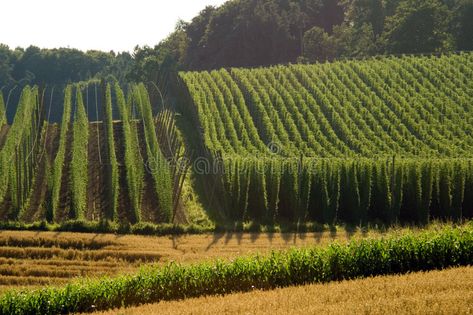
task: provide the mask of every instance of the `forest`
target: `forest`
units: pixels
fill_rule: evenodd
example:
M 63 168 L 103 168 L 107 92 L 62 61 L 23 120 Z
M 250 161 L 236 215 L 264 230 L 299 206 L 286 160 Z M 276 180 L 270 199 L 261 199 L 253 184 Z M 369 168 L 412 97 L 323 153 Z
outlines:
M 292 63 L 301 63 L 389 54 L 426 54 L 469 50 L 473 50 L 473 0 L 231 0 L 219 7 L 208 6 L 189 22 L 178 21 L 174 32 L 153 47 L 135 47 L 133 52 L 108 52 L 92 51 L 84 52 L 71 48 L 41 49 L 34 46 L 19 48 L 0 45 L 0 87 L 30 84 L 52 85 L 114 77 L 121 82 L 165 82 L 171 73 L 188 70 L 208 70 L 226 67 L 253 67 Z

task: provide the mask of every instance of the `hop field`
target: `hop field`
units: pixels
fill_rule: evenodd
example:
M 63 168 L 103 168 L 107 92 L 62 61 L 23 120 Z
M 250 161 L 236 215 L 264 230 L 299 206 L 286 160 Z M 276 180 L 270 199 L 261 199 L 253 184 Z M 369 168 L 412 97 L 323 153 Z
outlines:
M 0 96 L 0 220 L 27 223 L 39 222 L 62 223 L 71 220 L 86 222 L 110 221 L 130 225 L 142 222 L 159 223 L 187 223 L 177 192 L 181 189 L 185 174 L 171 164 L 175 154 L 181 155 L 181 138 L 174 121 L 174 114 L 165 111 L 154 117 L 148 92 L 144 85 L 130 85 L 130 89 L 126 95 L 118 84 L 88 82 L 69 85 L 62 91 L 55 93 L 63 93 L 63 110 L 61 124 L 49 123 L 49 113 L 45 90 L 28 86 L 23 89 L 15 117 L 10 126 L 7 122 L 3 100 Z M 161 143 L 171 137 L 175 143 L 170 151 L 161 150 Z M 99 117 L 99 108 L 103 120 L 90 122 L 88 116 Z M 53 100 L 53 89 L 50 96 Z
M 120 223 L 127 232 L 130 226 L 142 223 L 200 224 L 204 222 L 224 226 L 238 226 L 248 222 L 269 226 L 283 224 L 298 226 L 306 224 L 425 224 L 433 219 L 457 221 L 473 217 L 473 53 L 462 53 L 439 56 L 417 56 L 389 57 L 308 65 L 291 65 L 252 69 L 224 69 L 207 72 L 183 72 L 170 90 L 172 105 L 168 109 L 156 95 L 157 87 L 134 84 L 123 87 L 114 82 L 92 82 L 68 85 L 63 92 L 63 116 L 60 125 L 48 122 L 47 93 L 37 87 L 24 87 L 14 120 L 7 123 L 4 100 L 0 97 L 0 217 L 2 221 L 63 223 L 71 220 Z M 188 214 L 187 200 L 201 212 L 201 217 Z M 102 120 L 90 122 L 88 116 Z
M 323 223 L 346 222 L 353 224 L 410 222 L 425 224 L 432 218 L 457 220 L 472 217 L 471 189 L 473 185 L 471 174 L 473 139 L 471 131 L 473 95 L 473 53 L 436 57 L 389 57 L 311 65 L 294 65 L 252 69 L 225 69 L 208 72 L 189 72 L 179 74 L 187 88 L 192 111 L 202 132 L 202 141 L 210 156 L 209 170 L 217 170 L 221 199 L 219 205 L 225 205 L 225 216 L 237 221 L 254 220 L 264 222 L 290 221 L 295 222 L 315 221 Z M 212 167 L 215 162 L 220 168 Z
M 225 69 L 209 72 L 191 72 L 179 74 L 186 84 L 196 108 L 206 145 L 211 151 L 242 156 L 260 155 L 291 157 L 363 157 L 374 158 L 379 157 L 422 158 L 470 157 L 473 149 L 472 128 L 472 99 L 473 53 L 437 57 L 388 57 L 358 61 L 348 61 L 311 65 L 295 65 L 253 69 Z

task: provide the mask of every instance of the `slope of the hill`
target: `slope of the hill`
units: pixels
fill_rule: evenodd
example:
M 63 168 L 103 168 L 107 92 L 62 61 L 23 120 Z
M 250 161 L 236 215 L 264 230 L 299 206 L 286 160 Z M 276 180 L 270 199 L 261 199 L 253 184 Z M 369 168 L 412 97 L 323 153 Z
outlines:
M 473 53 L 437 57 L 392 57 L 359 61 L 348 61 L 311 65 L 295 65 L 253 69 L 235 69 L 206 72 L 192 72 L 179 74 L 186 84 L 197 110 L 205 144 L 210 150 L 232 154 L 245 155 L 277 153 L 284 156 L 343 157 L 399 156 L 404 157 L 469 157 L 473 151 Z

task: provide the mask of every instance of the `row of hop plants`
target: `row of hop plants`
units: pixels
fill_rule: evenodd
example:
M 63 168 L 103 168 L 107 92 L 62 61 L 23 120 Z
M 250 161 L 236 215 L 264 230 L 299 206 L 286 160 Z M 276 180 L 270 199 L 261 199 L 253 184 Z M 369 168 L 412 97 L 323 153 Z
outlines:
M 353 89 L 349 82 L 342 82 L 341 79 L 344 73 L 336 73 L 339 64 L 335 64 L 331 67 L 322 67 L 323 73 L 315 72 L 316 77 L 320 78 L 322 88 L 326 88 L 331 96 L 351 119 L 351 123 L 355 125 L 367 139 L 366 144 L 372 143 L 371 152 L 390 152 L 405 155 L 406 153 L 400 149 L 397 143 L 379 125 L 380 119 L 374 117 L 376 110 L 366 110 L 366 108 L 360 101 L 360 94 L 355 95 L 356 89 Z
M 336 153 L 332 150 L 332 145 L 325 143 L 326 139 L 320 131 L 320 127 L 314 124 L 315 120 L 314 115 L 308 108 L 307 104 L 302 100 L 300 95 L 296 93 L 294 88 L 281 70 L 283 68 L 279 68 L 277 72 L 260 70 L 259 72 L 259 76 L 264 78 L 273 88 L 280 96 L 282 99 L 282 106 L 287 107 L 288 116 L 294 117 L 293 121 L 299 131 L 303 141 L 300 145 L 305 155 L 313 155 L 315 151 L 320 156 L 329 156 Z
M 2 91 L 0 91 L 0 128 L 7 124 L 6 110 L 4 100 Z
M 183 137 L 177 125 L 174 112 L 168 109 L 166 109 L 159 112 L 155 119 L 156 130 L 158 137 L 159 145 L 164 156 L 170 162 L 170 166 L 172 182 L 172 202 L 173 206 L 172 217 L 170 222 L 174 222 L 175 217 L 178 209 L 181 205 L 181 200 L 184 184 L 188 174 L 191 164 L 187 157 L 188 157 L 189 153 L 184 144 Z
M 115 148 L 113 121 L 112 100 L 111 84 L 107 82 L 104 88 L 105 98 L 104 107 L 104 120 L 103 120 L 105 132 L 106 150 L 106 163 L 105 161 L 106 169 L 106 180 L 107 198 L 110 203 L 105 214 L 105 218 L 109 220 L 118 220 L 118 208 L 119 186 L 119 174 Z
M 412 155 L 417 146 L 425 146 L 412 134 L 408 131 L 406 126 L 402 123 L 400 119 L 374 92 L 365 82 L 363 82 L 353 69 L 354 65 L 346 63 L 340 63 L 333 67 L 333 70 L 346 87 L 353 94 L 353 98 L 359 99 L 358 105 L 364 105 L 365 109 L 361 111 L 372 115 L 374 118 L 371 123 L 373 128 L 377 130 L 385 130 L 381 133 L 383 138 L 387 139 L 391 138 L 394 142 L 395 150 L 404 155 Z
M 317 247 L 278 252 L 274 252 L 265 256 L 243 257 L 230 261 L 207 262 L 194 265 L 181 265 L 174 263 L 163 266 L 145 268 L 136 274 L 98 280 L 91 280 L 73 283 L 61 288 L 45 288 L 30 292 L 9 291 L 0 298 L 0 314 L 64 314 L 109 309 L 205 295 L 218 295 L 262 289 L 321 283 L 381 275 L 433 270 L 470 264 L 473 258 L 473 231 L 472 226 L 454 227 L 414 234 L 410 233 L 378 239 L 356 240 L 344 245 L 332 244 L 325 248 Z
M 463 147 L 456 144 L 457 140 L 463 139 L 463 136 L 457 135 L 453 138 L 449 139 L 445 135 L 453 136 L 450 131 L 457 124 L 462 124 L 464 118 L 460 117 L 453 123 L 445 121 L 443 122 L 435 122 L 435 115 L 424 109 L 427 105 L 424 98 L 425 91 L 421 90 L 417 91 L 412 96 L 409 90 L 409 85 L 392 69 L 384 63 L 373 61 L 372 63 L 365 65 L 353 63 L 352 67 L 364 82 L 368 85 L 370 89 L 374 90 L 383 103 L 387 104 L 388 111 L 392 110 L 400 120 L 401 125 L 405 125 L 408 129 L 402 134 L 406 138 L 416 138 L 421 141 L 416 140 L 411 145 L 414 155 L 436 156 L 458 156 L 465 152 Z M 419 76 L 418 79 L 425 79 L 425 76 Z M 393 122 L 393 127 L 397 127 Z M 468 117 L 467 114 L 462 117 Z M 385 84 L 378 84 L 382 82 Z
M 428 113 L 427 120 L 430 124 L 436 125 L 440 125 L 444 124 L 449 126 L 449 128 L 442 128 L 438 131 L 444 136 L 449 137 L 467 133 L 471 134 L 473 130 L 471 125 L 473 117 L 467 116 L 463 119 L 459 120 L 457 115 L 465 115 L 465 108 L 461 105 L 462 100 L 453 92 L 456 87 L 453 83 L 452 79 L 448 78 L 441 72 L 434 68 L 429 68 L 424 64 L 424 60 L 420 60 L 418 68 L 406 61 L 401 63 L 389 61 L 393 70 L 397 72 L 402 77 L 404 82 L 407 83 L 405 88 L 409 95 L 416 95 L 417 91 L 421 91 L 420 95 L 423 96 L 418 98 Z M 464 141 L 466 145 L 471 147 L 473 139 L 466 137 L 461 137 L 461 141 Z M 444 84 L 440 84 L 437 80 L 433 85 L 430 81 L 432 75 L 438 76 L 440 81 L 445 82 Z M 454 89 L 446 95 L 444 90 L 446 86 L 449 89 Z M 427 79 L 421 82 L 416 78 L 423 77 Z M 459 147 L 459 142 L 454 145 Z
M 114 88 L 117 103 L 123 126 L 123 134 L 125 146 L 124 149 L 124 164 L 126 171 L 126 180 L 132 207 L 131 223 L 136 223 L 141 221 L 141 210 L 144 172 L 143 161 L 140 154 L 140 149 L 138 141 L 137 128 L 136 121 L 131 120 L 132 97 L 131 92 L 128 96 L 129 99 L 125 100 L 125 96 L 121 88 L 118 83 L 115 83 Z
M 327 151 L 327 156 L 346 156 L 351 153 L 349 147 L 337 136 L 328 119 L 323 113 L 321 108 L 317 103 L 314 97 L 301 83 L 296 76 L 293 69 L 289 67 L 280 66 L 271 69 L 273 73 L 277 78 L 277 81 L 281 81 L 281 86 L 287 89 L 288 92 L 297 103 L 297 106 L 304 114 L 301 120 L 305 120 L 316 140 L 319 141 L 323 149 L 314 151 L 318 155 L 325 156 L 320 152 Z
M 455 126 L 462 123 L 463 118 L 453 122 L 446 120 L 447 115 L 442 114 L 443 121 L 438 121 L 435 116 L 431 101 L 424 99 L 428 94 L 425 89 L 413 90 L 411 85 L 406 80 L 406 75 L 401 76 L 400 70 L 392 67 L 382 67 L 382 65 L 376 63 L 372 65 L 377 69 L 386 69 L 385 72 L 378 71 L 387 83 L 390 93 L 403 109 L 409 108 L 412 114 L 410 118 L 413 120 L 412 128 L 415 134 L 444 156 L 461 155 L 471 151 L 471 147 L 466 152 L 459 143 L 468 143 L 466 134 L 461 135 L 453 133 Z M 440 96 L 434 96 L 435 101 Z
M 26 97 L 22 100 L 29 103 L 30 112 L 25 114 L 23 133 L 21 142 L 15 151 L 15 157 L 12 162 L 10 172 L 10 196 L 12 203 L 12 210 L 11 217 L 18 219 L 22 214 L 24 210 L 28 205 L 31 191 L 35 176 L 35 167 L 37 163 L 37 153 L 40 146 L 39 144 L 42 126 L 44 126 L 40 120 L 39 96 L 38 87 L 30 88 L 29 97 Z
M 71 183 L 70 188 L 72 197 L 71 212 L 70 218 L 78 220 L 84 219 L 87 206 L 88 164 L 88 149 L 89 127 L 89 123 L 86 111 L 84 105 L 81 86 L 77 84 L 76 91 L 74 121 L 72 125 L 72 157 L 70 162 L 71 164 Z
M 59 207 L 60 196 L 63 174 L 64 165 L 70 161 L 65 161 L 66 157 L 66 152 L 68 132 L 70 131 L 72 100 L 72 92 L 73 88 L 72 85 L 68 85 L 64 91 L 64 106 L 59 138 L 59 143 L 58 150 L 55 157 L 48 185 L 51 189 L 50 190 L 49 203 L 46 209 L 46 220 L 53 223 L 56 219 L 56 215 Z
M 4 202 L 7 198 L 11 201 L 14 213 L 12 214 L 15 218 L 19 215 L 22 208 L 27 202 L 27 199 L 33 178 L 34 159 L 35 157 L 32 151 L 36 143 L 38 130 L 38 89 L 27 86 L 23 90 L 21 94 L 17 114 L 14 120 L 4 145 L 0 153 L 0 203 Z
M 254 124 L 250 118 L 248 120 L 249 112 L 242 107 L 243 111 L 240 114 L 239 106 L 235 103 L 242 100 L 239 95 L 233 95 L 230 84 L 229 86 L 225 80 L 225 75 L 228 74 L 225 70 L 215 71 L 215 70 L 210 73 L 210 77 L 207 78 L 209 83 L 213 86 L 213 92 L 224 106 L 228 107 L 228 114 L 227 120 L 232 121 L 233 129 L 232 133 L 236 133 L 238 146 L 235 150 L 238 152 L 242 151 L 245 153 L 254 152 L 258 146 L 264 148 L 264 145 L 257 135 Z
M 206 87 L 201 85 L 204 81 L 200 81 L 197 73 L 188 72 L 190 73 L 181 73 L 181 77 L 185 83 L 196 107 L 197 115 L 201 126 L 203 130 L 203 140 L 207 148 L 208 148 L 215 152 L 230 149 L 230 144 L 225 135 L 223 123 L 218 118 L 217 111 L 213 108 L 214 102 L 211 102 L 211 96 L 209 91 L 206 91 Z
M 277 116 L 277 112 L 272 108 L 268 96 L 260 86 L 255 84 L 255 83 L 249 76 L 250 70 L 232 69 L 231 76 L 241 90 L 244 96 L 249 110 L 261 137 L 264 143 L 280 143 L 281 153 L 286 153 L 290 144 L 288 135 Z
M 116 155 L 113 113 L 113 95 L 117 105 L 119 114 L 122 121 L 124 142 L 124 164 L 127 187 L 132 209 L 123 209 L 131 212 L 127 216 L 132 224 L 141 222 L 141 211 L 144 183 L 144 162 L 140 150 L 137 121 L 131 119 L 133 102 L 137 103 L 144 127 L 147 156 L 152 157 L 148 162 L 148 169 L 152 173 L 158 199 L 159 219 L 163 222 L 171 222 L 173 207 L 173 198 L 175 194 L 170 165 L 164 156 L 156 135 L 155 123 L 148 94 L 144 85 L 131 85 L 126 101 L 123 91 L 118 83 L 107 83 L 102 86 L 104 90 L 104 124 L 106 148 L 105 160 L 106 172 L 105 170 L 107 198 L 110 202 L 105 213 L 105 219 L 113 221 L 118 220 L 119 194 L 126 192 L 121 192 L 119 186 L 119 176 L 118 163 Z M 82 91 L 78 86 L 76 99 L 77 107 L 74 124 L 73 135 L 73 163 L 82 159 L 87 160 L 88 122 L 82 100 Z M 87 179 L 79 174 L 87 174 L 87 164 L 76 163 L 72 168 L 71 191 L 73 195 L 72 214 L 71 218 L 81 220 L 83 216 L 87 202 Z
M 146 144 L 147 160 L 147 169 L 151 174 L 154 182 L 158 203 L 157 207 L 159 212 L 158 216 L 162 222 L 171 222 L 173 214 L 173 183 L 171 167 L 168 161 L 161 150 L 157 137 L 154 118 L 148 92 L 143 83 L 132 87 L 132 93 L 133 99 L 137 105 L 138 110 L 142 120 Z
M 270 158 L 246 158 L 226 156 L 222 162 L 222 182 L 225 192 L 224 201 L 228 206 L 228 217 L 236 221 L 255 221 L 268 223 L 281 221 L 302 222 L 312 221 L 324 224 L 346 223 L 351 224 L 366 224 L 370 222 L 377 222 L 388 225 L 401 222 L 425 224 L 433 218 L 459 220 L 473 217 L 473 159 L 447 159 L 439 160 L 417 159 L 393 160 L 377 159 L 316 159 L 310 158 L 292 159 Z

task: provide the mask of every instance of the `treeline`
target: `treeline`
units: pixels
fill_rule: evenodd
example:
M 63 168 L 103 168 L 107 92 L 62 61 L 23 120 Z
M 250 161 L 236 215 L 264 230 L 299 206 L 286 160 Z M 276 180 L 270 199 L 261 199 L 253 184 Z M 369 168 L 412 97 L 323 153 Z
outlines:
M 64 48 L 52 49 L 41 49 L 35 46 L 31 46 L 25 49 L 21 48 L 12 49 L 6 45 L 0 44 L 0 88 L 11 87 L 18 85 L 23 86 L 27 84 L 34 85 L 61 85 L 73 82 L 85 81 L 95 78 L 101 79 L 113 76 L 120 81 L 124 81 L 127 74 L 133 65 L 133 57 L 128 53 L 121 53 L 117 54 L 113 52 L 89 51 L 85 52 L 75 49 Z
M 431 53 L 473 49 L 473 0 L 231 0 L 219 7 L 208 6 L 189 22 L 179 21 L 174 32 L 155 46 L 136 47 L 132 54 L 94 51 L 82 52 L 75 49 L 42 49 L 34 47 L 12 49 L 0 44 L 0 86 L 19 84 L 62 84 L 112 76 L 121 81 L 150 82 L 167 82 L 175 70 L 205 70 L 226 67 L 246 67 L 263 66 L 284 63 L 309 62 L 387 54 Z M 167 92 L 167 83 L 163 84 L 163 90 Z
M 263 66 L 284 63 L 323 61 L 341 58 L 362 57 L 383 54 L 405 54 L 441 52 L 473 49 L 473 0 L 232 0 L 217 8 L 209 6 L 189 23 L 179 22 L 174 33 L 153 48 L 149 47 L 137 48 L 134 53 L 135 63 L 132 76 L 144 81 L 153 80 L 162 76 L 167 71 L 177 68 L 181 70 L 205 70 L 226 67 L 246 67 Z

